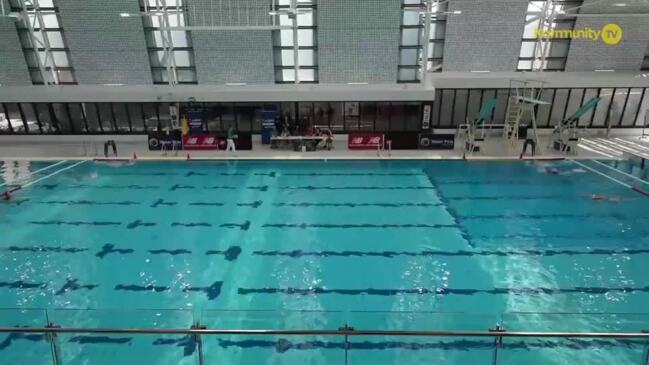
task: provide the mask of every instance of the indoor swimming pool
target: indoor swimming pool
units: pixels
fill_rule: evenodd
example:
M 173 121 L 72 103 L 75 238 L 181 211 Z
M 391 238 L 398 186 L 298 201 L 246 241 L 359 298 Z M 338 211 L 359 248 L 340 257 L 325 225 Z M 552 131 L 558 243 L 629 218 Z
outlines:
M 44 326 L 47 322 L 66 327 L 185 328 L 197 322 L 211 328 L 250 329 L 337 329 L 346 325 L 358 329 L 421 330 L 487 330 L 499 325 L 511 331 L 649 331 L 649 220 L 648 197 L 607 177 L 628 183 L 628 176 L 607 169 L 598 161 L 511 162 L 421 161 L 159 162 L 118 163 L 69 161 L 47 162 L 7 161 L 1 167 L 0 191 L 34 182 L 0 204 L 0 326 Z M 317 336 L 203 336 L 206 363 L 241 364 L 493 364 L 493 338 L 358 337 L 344 338 Z M 189 336 L 59 335 L 64 364 L 196 364 L 196 344 Z M 499 364 L 641 364 L 647 344 L 638 340 L 560 339 L 505 339 Z M 0 338 L 0 364 L 51 364 L 50 346 L 43 335 L 10 334 Z

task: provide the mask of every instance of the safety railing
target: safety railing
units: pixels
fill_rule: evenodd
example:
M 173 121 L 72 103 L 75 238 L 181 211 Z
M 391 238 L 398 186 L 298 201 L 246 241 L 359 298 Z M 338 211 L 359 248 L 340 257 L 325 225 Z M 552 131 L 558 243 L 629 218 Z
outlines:
M 376 364 L 413 363 L 429 363 L 442 359 L 449 364 L 495 364 L 600 363 L 649 364 L 649 333 L 639 329 L 649 325 L 648 315 L 616 314 L 576 314 L 510 313 L 499 317 L 498 324 L 481 330 L 463 329 L 482 326 L 495 317 L 486 315 L 404 312 L 307 312 L 243 311 L 205 311 L 201 313 L 202 321 L 197 321 L 192 311 L 111 311 L 55 310 L 46 312 L 47 322 L 44 326 L 34 326 L 38 319 L 28 311 L 4 312 L 0 310 L 0 336 L 7 335 L 0 343 L 0 363 L 49 363 L 54 364 L 107 362 L 124 364 L 159 363 L 190 364 L 266 362 L 274 356 L 278 363 Z M 153 323 L 152 327 L 74 327 L 60 325 L 70 323 L 118 323 L 121 321 L 139 323 Z M 408 329 L 367 329 L 351 324 L 355 317 L 363 327 L 380 318 L 386 327 L 399 327 Z M 417 326 L 437 328 L 452 324 L 457 330 L 431 329 L 409 329 Z M 29 326 L 6 326 L 8 316 Z M 571 327 L 604 329 L 600 331 L 563 331 Z M 310 326 L 322 321 L 319 329 L 302 329 L 299 325 Z M 181 325 L 188 320 L 195 321 L 186 327 L 165 327 L 171 324 Z M 240 327 L 212 327 L 219 324 L 225 325 L 239 323 Z M 526 326 L 545 329 L 531 331 L 519 330 Z M 343 325 L 329 329 L 338 320 L 344 320 Z M 285 328 L 261 327 L 283 323 Z M 617 331 L 626 328 L 630 331 Z

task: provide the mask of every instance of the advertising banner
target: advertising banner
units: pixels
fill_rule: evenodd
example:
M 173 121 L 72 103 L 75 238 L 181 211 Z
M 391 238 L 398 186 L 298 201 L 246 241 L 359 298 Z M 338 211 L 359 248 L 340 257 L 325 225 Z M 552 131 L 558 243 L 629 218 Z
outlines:
M 383 146 L 384 140 L 384 134 L 374 133 L 350 133 L 348 136 L 348 148 L 352 150 L 375 150 L 378 148 Z
M 227 145 L 226 139 L 222 138 L 215 134 L 195 134 L 191 135 L 183 136 L 182 140 L 183 142 L 183 150 L 214 150 L 225 149 Z

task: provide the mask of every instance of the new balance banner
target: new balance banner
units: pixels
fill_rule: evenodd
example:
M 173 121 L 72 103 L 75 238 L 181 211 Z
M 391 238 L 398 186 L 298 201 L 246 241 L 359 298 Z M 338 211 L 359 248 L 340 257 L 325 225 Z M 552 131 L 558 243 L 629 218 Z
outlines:
M 348 136 L 348 148 L 352 150 L 375 150 L 378 148 L 383 146 L 384 138 L 384 134 L 372 133 L 350 133 Z

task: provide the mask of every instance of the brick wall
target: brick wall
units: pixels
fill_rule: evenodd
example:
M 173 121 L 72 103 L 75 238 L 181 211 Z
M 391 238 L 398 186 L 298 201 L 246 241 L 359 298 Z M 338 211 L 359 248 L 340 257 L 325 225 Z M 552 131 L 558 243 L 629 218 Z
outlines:
M 618 45 L 607 45 L 600 40 L 596 41 L 585 39 L 576 39 L 572 41 L 565 71 L 591 71 L 601 69 L 613 69 L 617 71 L 636 71 L 640 70 L 649 41 L 649 16 L 636 17 L 625 17 L 607 16 L 602 18 L 588 17 L 579 17 L 574 29 L 582 29 L 588 27 L 600 30 L 605 24 L 616 23 L 623 29 L 623 39 Z M 609 13 L 649 13 L 649 4 L 630 4 L 625 7 L 618 7 L 611 4 L 597 3 L 593 0 L 585 0 L 581 13 L 586 14 Z
M 399 47 L 401 16 L 401 2 L 397 0 L 368 0 L 360 1 L 338 0 L 327 0 L 318 2 L 317 17 L 317 41 L 319 60 L 319 75 L 320 83 L 373 82 L 396 82 L 399 53 Z
M 232 30 L 210 31 L 192 31 L 193 46 L 198 80 L 199 84 L 222 84 L 230 82 L 242 82 L 254 84 L 266 84 L 275 82 L 271 30 Z M 225 1 L 193 0 L 188 3 L 188 16 L 190 25 L 209 25 L 226 26 L 247 24 L 252 25 L 269 25 L 270 19 L 270 2 L 263 0 L 247 0 Z
M 0 85 L 30 85 L 31 81 L 25 59 L 19 39 L 13 18 L 0 18 Z M 9 9 L 7 2 L 4 0 L 0 0 L 5 2 L 6 9 Z
M 447 22 L 444 53 L 444 71 L 462 71 L 483 70 L 509 72 L 517 70 L 528 0 L 452 0 L 449 5 L 449 11 L 461 10 L 462 14 L 449 16 Z
M 151 72 L 141 17 L 121 18 L 119 13 L 136 13 L 140 12 L 138 0 L 54 0 L 59 9 L 62 25 L 71 55 L 72 64 L 79 84 L 101 84 L 105 83 L 152 84 Z

